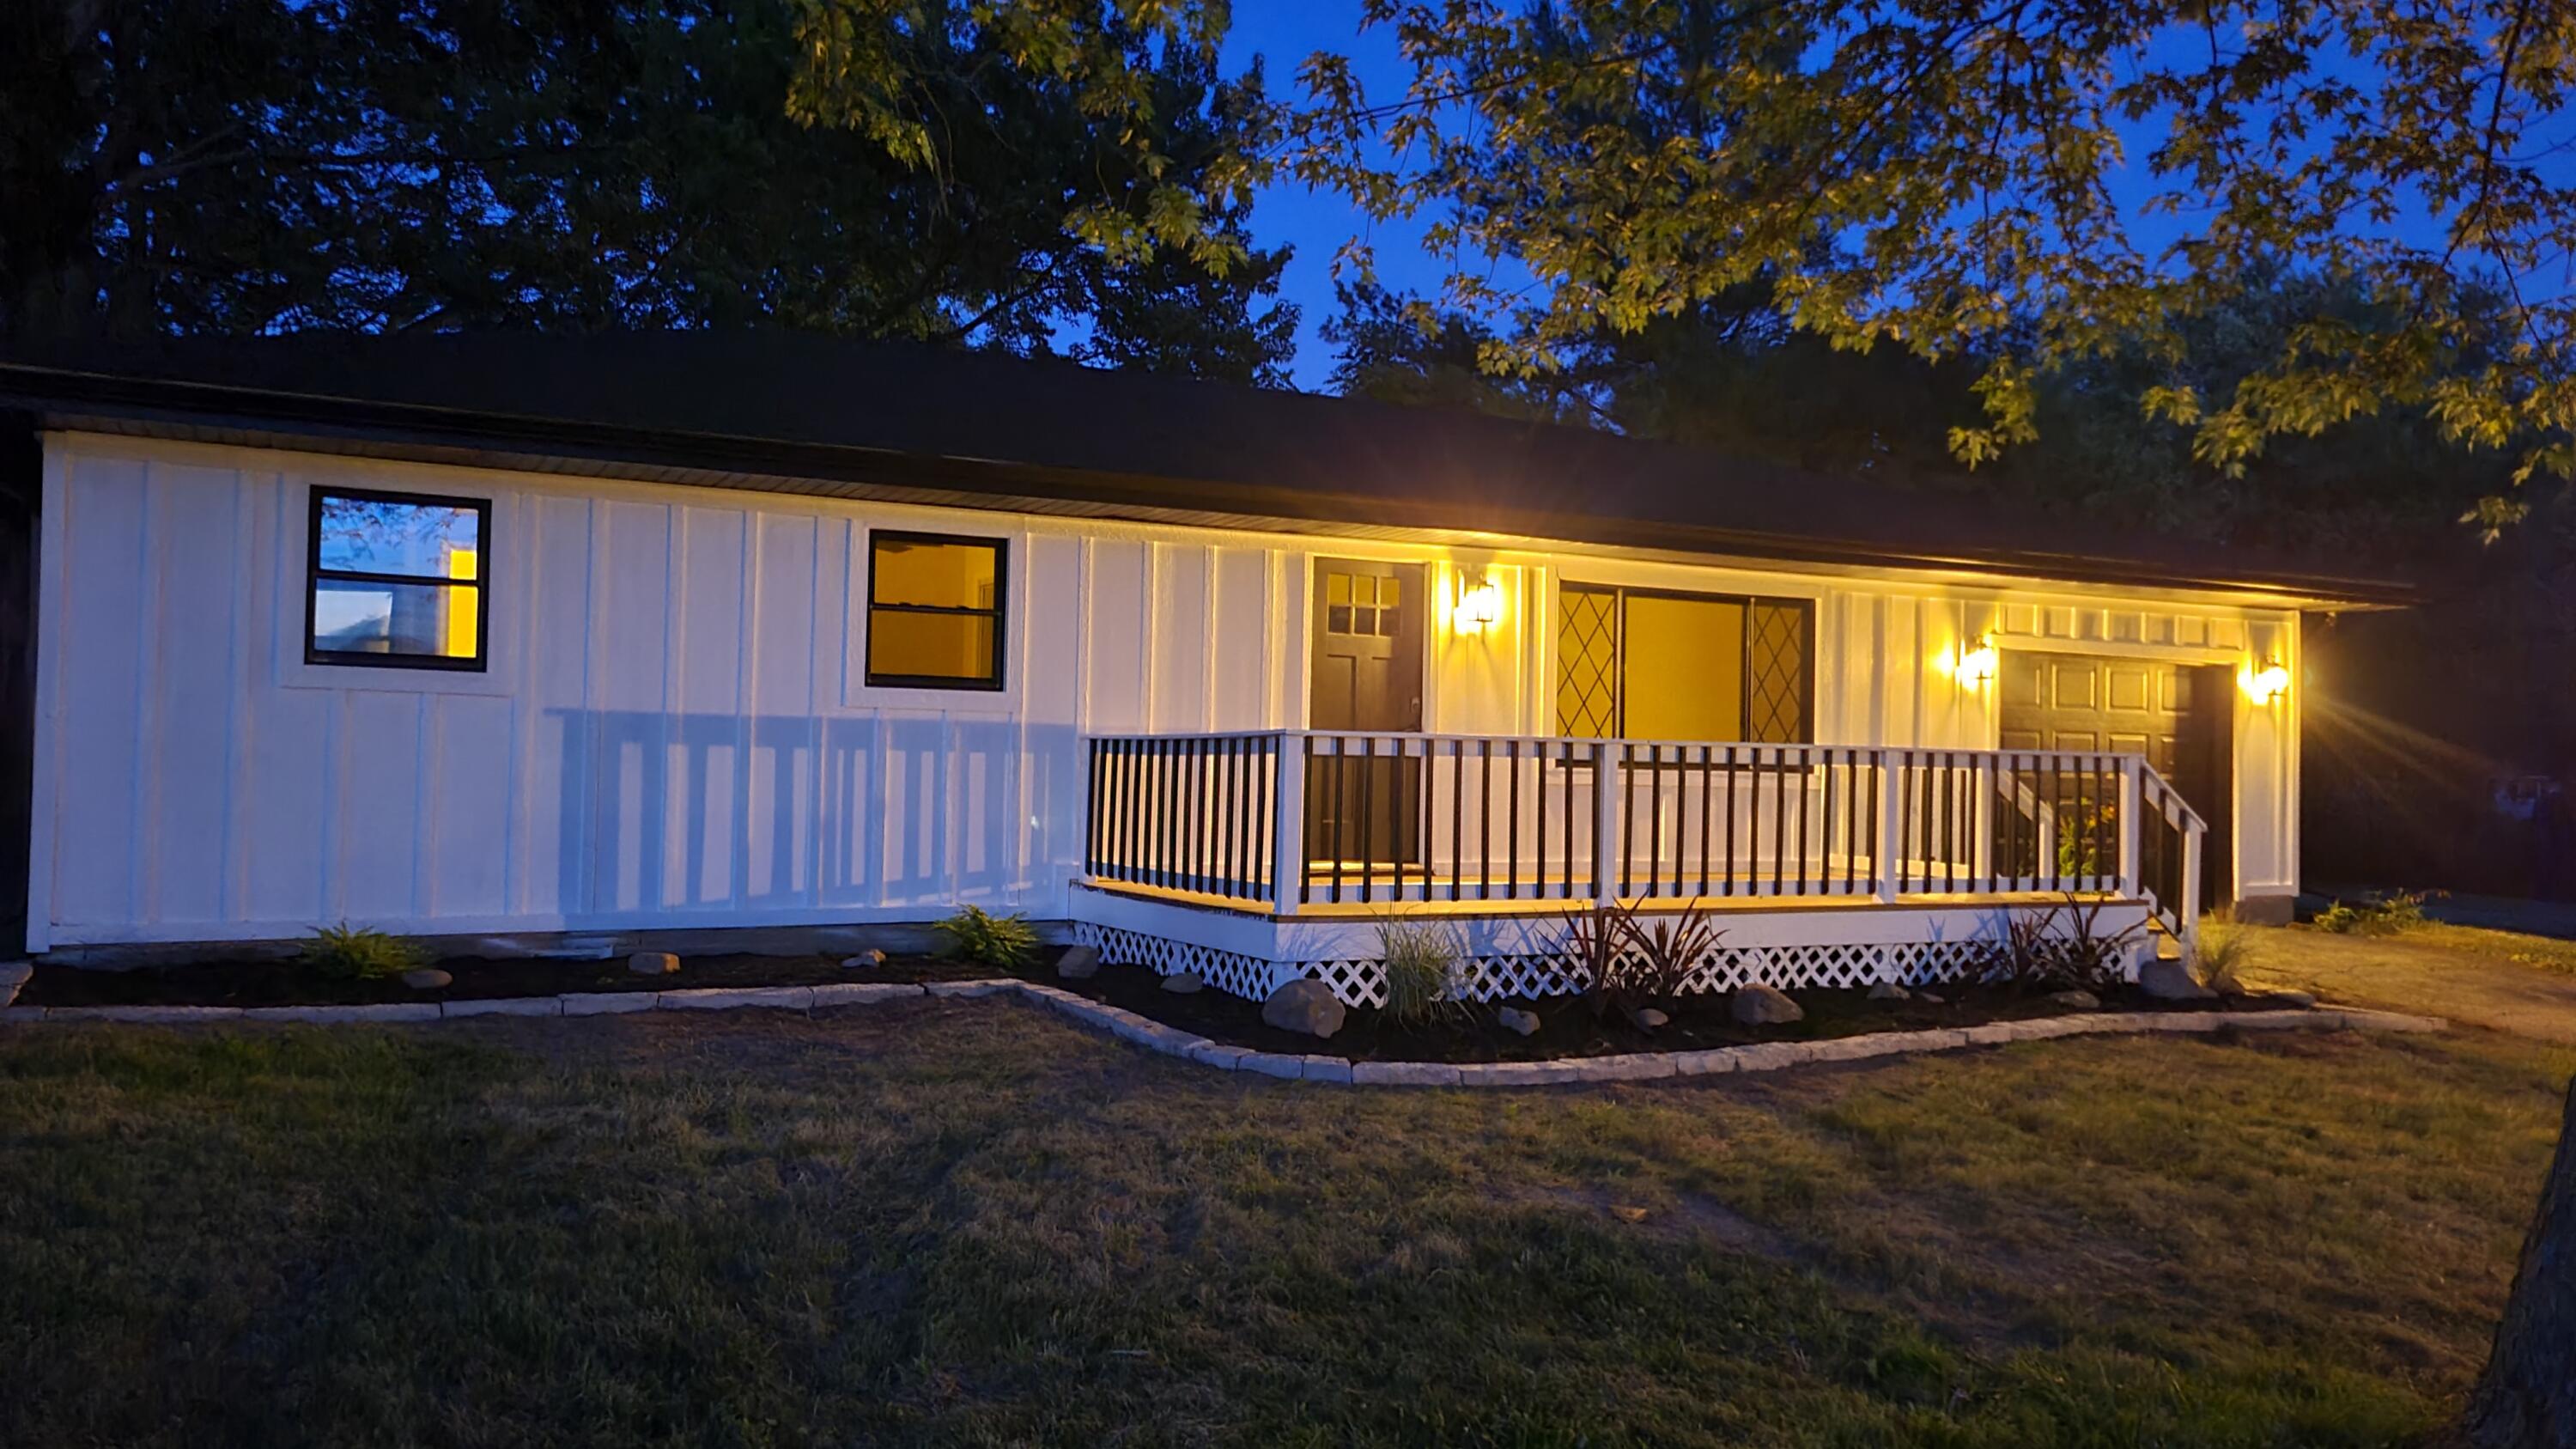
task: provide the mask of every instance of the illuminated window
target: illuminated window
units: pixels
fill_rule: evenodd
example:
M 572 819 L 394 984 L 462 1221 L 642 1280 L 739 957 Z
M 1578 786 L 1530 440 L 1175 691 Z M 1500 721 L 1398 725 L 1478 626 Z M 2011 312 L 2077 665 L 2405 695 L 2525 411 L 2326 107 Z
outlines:
M 870 569 L 866 637 L 866 681 L 871 686 L 998 690 L 1003 687 L 1001 656 L 1005 543 L 995 539 L 878 531 L 870 534 Z
M 483 596 L 490 501 L 318 487 L 311 494 L 306 658 L 310 663 L 480 671 L 486 667 L 487 624 Z
M 1803 600 L 1699 595 L 1567 585 L 1559 592 L 1557 710 L 1560 734 L 1679 741 L 1807 742 L 1811 740 L 1812 606 Z

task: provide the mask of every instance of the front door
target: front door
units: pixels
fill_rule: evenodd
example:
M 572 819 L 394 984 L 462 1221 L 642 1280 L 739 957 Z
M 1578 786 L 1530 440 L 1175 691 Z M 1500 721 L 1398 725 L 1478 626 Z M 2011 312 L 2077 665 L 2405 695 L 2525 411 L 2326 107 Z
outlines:
M 1315 562 L 1311 659 L 1310 726 L 1321 731 L 1418 732 L 1422 725 L 1426 603 L 1423 566 L 1324 558 Z M 1416 859 L 1419 767 L 1410 760 L 1318 759 L 1308 778 L 1308 842 L 1312 859 L 1392 864 Z
M 2009 750 L 2138 753 L 2206 820 L 2200 888 L 2202 904 L 2224 904 L 2231 883 L 2229 806 L 2232 800 L 2232 679 L 2226 666 L 2195 666 L 2145 659 L 2006 650 L 2000 660 L 2000 747 Z

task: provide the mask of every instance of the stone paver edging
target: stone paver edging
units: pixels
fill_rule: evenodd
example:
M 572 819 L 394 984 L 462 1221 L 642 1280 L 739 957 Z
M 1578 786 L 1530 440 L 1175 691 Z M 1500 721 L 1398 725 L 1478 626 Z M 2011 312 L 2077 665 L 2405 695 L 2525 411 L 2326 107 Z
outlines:
M 1055 986 L 1006 978 L 922 983 L 853 982 L 807 987 L 703 988 L 453 1001 L 265 1007 L 162 1006 L 0 1007 L 0 1023 L 91 1020 L 162 1025 L 236 1021 L 293 1023 L 418 1022 L 486 1016 L 586 1016 L 663 1010 L 816 1009 L 929 997 L 965 998 L 1016 994 L 1153 1051 L 1216 1068 L 1297 1080 L 1404 1087 L 1496 1087 L 1691 1077 L 2084 1035 L 2118 1033 L 2211 1033 L 2219 1030 L 2346 1029 L 2433 1033 L 2449 1027 L 2443 1018 L 2339 1007 L 2259 1012 L 2100 1012 L 1980 1025 L 1675 1052 L 1491 1063 L 1355 1062 L 1337 1056 L 1264 1052 L 1220 1043 Z

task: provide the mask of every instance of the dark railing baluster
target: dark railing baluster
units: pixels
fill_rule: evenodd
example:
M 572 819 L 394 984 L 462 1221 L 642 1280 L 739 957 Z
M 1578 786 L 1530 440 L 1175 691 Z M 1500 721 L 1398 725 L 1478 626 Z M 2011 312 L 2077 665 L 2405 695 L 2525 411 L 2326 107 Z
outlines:
M 1491 849 L 1491 811 L 1493 800 L 1493 782 L 1491 740 L 1480 737 L 1477 742 L 1480 768 L 1478 825 L 1479 829 L 1479 900 L 1490 899 Z
M 1723 747 L 1726 786 L 1721 830 L 1723 839 L 1723 868 L 1720 878 L 1720 894 L 1730 896 L 1734 895 L 1737 864 L 1737 843 L 1736 815 L 1739 796 L 1736 750 L 1732 744 Z
M 1507 898 L 1516 900 L 1520 898 L 1519 864 L 1520 860 L 1521 816 L 1522 741 L 1515 738 L 1508 741 L 1508 800 L 1507 829 L 1508 833 Z

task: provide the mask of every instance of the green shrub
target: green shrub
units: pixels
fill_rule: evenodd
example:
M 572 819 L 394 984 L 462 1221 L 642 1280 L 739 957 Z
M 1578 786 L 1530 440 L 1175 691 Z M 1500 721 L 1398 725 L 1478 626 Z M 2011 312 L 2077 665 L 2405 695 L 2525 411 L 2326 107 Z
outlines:
M 2130 950 L 2144 932 L 2143 924 L 2133 924 L 2117 932 L 2105 933 L 2100 922 L 2108 901 L 2085 901 L 2069 892 L 2064 903 L 2040 912 L 2007 913 L 2003 940 L 1984 943 L 1973 979 L 2020 989 L 2055 991 L 2075 989 L 2100 992 L 2124 983 Z
M 1023 915 L 997 917 L 969 904 L 933 927 L 946 939 L 944 955 L 996 968 L 1016 968 L 1024 966 L 1035 956 L 1039 944 L 1036 932 Z
M 1617 1012 L 1625 1017 L 1648 1005 L 1671 998 L 1722 936 L 1705 910 L 1687 909 L 1661 916 L 1650 926 L 1640 921 L 1634 909 L 1612 903 L 1569 913 L 1566 919 L 1565 957 L 1595 1018 Z
M 2421 907 L 2427 897 L 2423 892 L 2390 892 L 2377 901 L 2355 905 L 2339 900 L 2315 917 L 2312 923 L 2319 929 L 2339 934 L 2392 935 L 2415 929 L 2427 923 Z
M 2246 989 L 2240 975 L 2253 958 L 2253 938 L 2245 928 L 2229 922 L 2205 920 L 2199 925 L 2195 961 L 2201 981 L 2210 989 L 2228 994 L 2242 994 Z
M 340 980 L 377 979 L 396 976 L 426 964 L 428 954 L 413 942 L 378 931 L 351 928 L 344 922 L 339 925 L 317 929 L 301 950 L 303 963 L 319 975 Z
M 1386 976 L 1386 1016 L 1404 1026 L 1418 1026 L 1440 1017 L 1464 1017 L 1468 1012 L 1467 989 L 1459 969 L 1459 943 L 1453 931 L 1434 925 L 1391 920 L 1380 923 L 1378 930 Z

